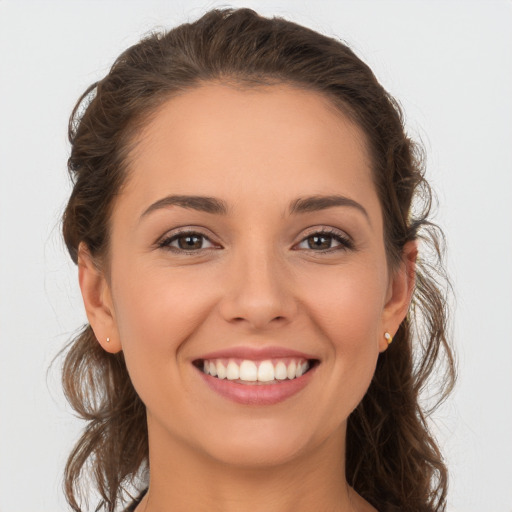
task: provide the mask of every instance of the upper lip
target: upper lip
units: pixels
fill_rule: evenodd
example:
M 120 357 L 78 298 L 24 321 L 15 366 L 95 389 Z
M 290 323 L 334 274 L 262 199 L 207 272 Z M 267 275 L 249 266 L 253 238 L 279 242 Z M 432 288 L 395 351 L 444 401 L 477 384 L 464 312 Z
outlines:
M 253 360 L 259 361 L 268 359 L 287 358 L 319 359 L 313 355 L 288 348 L 275 346 L 265 347 L 257 347 L 239 346 L 210 352 L 196 359 L 204 360 L 221 359 L 227 359 L 231 358 Z

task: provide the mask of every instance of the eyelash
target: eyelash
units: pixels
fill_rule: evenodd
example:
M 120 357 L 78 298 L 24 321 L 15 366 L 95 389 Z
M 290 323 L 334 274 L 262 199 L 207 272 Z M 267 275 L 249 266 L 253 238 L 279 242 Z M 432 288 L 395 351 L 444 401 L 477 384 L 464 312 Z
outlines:
M 305 250 L 312 251 L 316 253 L 325 254 L 334 252 L 339 251 L 353 250 L 355 248 L 353 243 L 351 239 L 347 236 L 334 229 L 321 229 L 318 231 L 314 231 L 309 234 L 300 241 L 298 245 L 302 244 L 312 237 L 320 237 L 329 238 L 339 243 L 339 245 L 335 247 L 329 247 L 328 249 L 316 250 L 310 248 Z
M 207 236 L 200 232 L 192 231 L 182 231 L 171 235 L 165 238 L 158 243 L 158 248 L 166 249 L 178 253 L 188 255 L 198 254 L 199 252 L 211 250 L 215 245 Z M 319 229 L 321 230 L 312 232 L 303 238 L 295 247 L 305 242 L 312 237 L 320 237 L 329 238 L 339 243 L 338 246 L 317 250 L 309 248 L 305 249 L 318 254 L 325 254 L 343 250 L 354 250 L 354 244 L 350 238 L 333 229 Z M 208 241 L 213 247 L 201 248 L 193 250 L 188 250 L 170 245 L 184 237 L 197 237 Z
M 207 241 L 213 246 L 215 245 L 207 236 L 200 232 L 191 230 L 189 231 L 182 231 L 171 235 L 165 238 L 158 243 L 158 247 L 182 254 L 191 254 L 189 255 L 197 254 L 201 251 L 207 250 L 211 250 L 212 247 L 205 248 L 201 247 L 200 249 L 192 250 L 188 250 L 170 245 L 181 238 L 190 237 L 197 237 Z

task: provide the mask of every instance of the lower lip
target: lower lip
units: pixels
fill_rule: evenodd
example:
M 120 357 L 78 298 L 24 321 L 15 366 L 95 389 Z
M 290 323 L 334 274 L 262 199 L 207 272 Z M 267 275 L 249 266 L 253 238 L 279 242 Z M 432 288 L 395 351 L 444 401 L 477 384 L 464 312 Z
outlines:
M 199 369 L 197 369 L 205 382 L 211 389 L 226 398 L 237 403 L 248 405 L 269 405 L 276 404 L 283 401 L 300 392 L 310 381 L 316 369 L 316 365 L 305 374 L 295 379 L 279 381 L 273 384 L 243 384 L 225 379 L 220 379 L 206 374 Z

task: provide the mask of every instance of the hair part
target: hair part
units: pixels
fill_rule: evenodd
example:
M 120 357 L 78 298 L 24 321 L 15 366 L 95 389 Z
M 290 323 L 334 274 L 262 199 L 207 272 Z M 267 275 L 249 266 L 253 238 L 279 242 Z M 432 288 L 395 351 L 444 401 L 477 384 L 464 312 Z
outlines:
M 403 117 L 397 102 L 383 89 L 371 71 L 345 44 L 282 18 L 265 18 L 250 9 L 212 10 L 193 23 L 183 24 L 165 33 L 152 34 L 121 54 L 105 77 L 88 88 L 77 103 L 69 122 L 69 139 L 72 147 L 68 165 L 74 188 L 63 216 L 63 236 L 72 259 L 77 264 L 79 244 L 84 243 L 95 260 L 108 268 L 109 226 L 113 205 L 129 174 L 129 156 L 137 136 L 163 103 L 202 84 L 216 82 L 240 87 L 285 84 L 322 94 L 340 111 L 364 131 L 373 168 L 373 176 L 383 212 L 386 253 L 392 268 L 399 264 L 405 243 L 419 238 L 437 259 L 432 263 L 419 259 L 417 273 L 417 283 L 409 315 L 401 325 L 390 348 L 380 356 L 369 391 L 348 419 L 346 472 L 348 483 L 379 511 L 429 512 L 446 510 L 447 471 L 419 398 L 433 372 L 443 382 L 438 404 L 449 394 L 455 379 L 455 364 L 447 333 L 446 277 L 442 272 L 442 231 L 429 221 L 432 193 L 424 177 L 421 151 L 405 134 Z M 102 349 L 89 325 L 71 342 L 63 368 L 63 387 L 71 406 L 88 424 L 66 464 L 65 491 L 72 510 L 80 511 L 80 482 L 88 471 L 101 498 L 98 508 L 113 512 L 132 485 L 145 485 L 137 480 L 149 461 L 145 407 L 131 384 L 122 353 L 111 355 Z

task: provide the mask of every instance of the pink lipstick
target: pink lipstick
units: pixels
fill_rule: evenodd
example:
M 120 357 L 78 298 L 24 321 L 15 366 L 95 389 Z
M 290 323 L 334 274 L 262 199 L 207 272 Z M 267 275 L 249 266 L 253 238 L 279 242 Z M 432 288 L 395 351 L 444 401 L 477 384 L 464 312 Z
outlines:
M 318 359 L 309 354 L 278 347 L 257 348 L 245 347 L 237 347 L 208 353 L 195 360 L 194 364 L 205 384 L 211 389 L 225 398 L 241 404 L 250 405 L 272 405 L 283 401 L 300 392 L 311 380 L 319 363 Z

